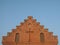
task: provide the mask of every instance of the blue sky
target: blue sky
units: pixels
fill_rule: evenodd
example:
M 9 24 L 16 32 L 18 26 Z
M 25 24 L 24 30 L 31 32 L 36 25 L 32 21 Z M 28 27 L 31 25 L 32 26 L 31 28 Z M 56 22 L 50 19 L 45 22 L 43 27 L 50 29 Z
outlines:
M 23 22 L 26 17 L 27 19 L 27 16 L 32 16 L 37 19 L 37 21 L 41 23 L 41 25 L 44 25 L 44 27 L 49 29 L 49 32 L 53 32 L 54 34 L 52 35 L 58 35 L 58 41 L 59 41 L 58 45 L 60 45 L 60 35 L 59 37 L 60 33 L 60 0 L 0 0 L 0 45 L 3 45 L 1 43 L 2 39 L 2 35 L 3 36 L 7 35 L 7 32 L 10 32 L 13 28 L 17 28 L 15 27 L 21 23 L 19 22 Z

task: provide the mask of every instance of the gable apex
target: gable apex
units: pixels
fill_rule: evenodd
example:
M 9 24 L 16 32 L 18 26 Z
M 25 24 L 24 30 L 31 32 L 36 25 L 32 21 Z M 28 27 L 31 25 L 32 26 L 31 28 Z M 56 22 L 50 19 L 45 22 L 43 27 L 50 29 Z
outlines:
M 28 16 L 28 19 L 32 19 L 34 17 L 32 16 Z

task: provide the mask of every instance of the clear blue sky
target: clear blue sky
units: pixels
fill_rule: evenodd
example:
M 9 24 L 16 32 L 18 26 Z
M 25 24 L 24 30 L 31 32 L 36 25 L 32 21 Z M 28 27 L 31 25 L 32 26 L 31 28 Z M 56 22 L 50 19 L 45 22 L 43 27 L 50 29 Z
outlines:
M 60 0 L 0 0 L 0 45 L 3 45 L 1 44 L 2 38 L 2 36 L 4 36 L 8 34 L 6 33 L 12 31 L 10 30 L 16 27 L 16 25 L 19 25 L 20 23 L 20 22 L 24 21 L 25 18 L 28 18 L 26 17 L 30 15 L 37 19 L 37 21 L 38 21 L 42 24 L 40 25 L 44 25 L 46 29 L 47 27 L 49 30 L 49 32 L 53 32 L 55 34 L 53 35 L 58 35 L 58 39 L 59 41 L 58 45 L 60 45 L 60 35 L 59 37 L 60 33 Z

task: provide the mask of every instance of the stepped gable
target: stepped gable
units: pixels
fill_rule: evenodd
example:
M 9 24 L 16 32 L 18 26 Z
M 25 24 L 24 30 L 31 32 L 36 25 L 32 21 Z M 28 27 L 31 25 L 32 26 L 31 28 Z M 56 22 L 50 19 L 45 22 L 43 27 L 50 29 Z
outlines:
M 34 20 L 32 16 L 28 16 L 28 18 L 23 20 L 25 21 L 23 22 L 21 22 L 19 26 L 16 26 L 16 29 L 12 29 L 12 32 L 8 32 L 7 35 L 8 36 L 3 36 L 2 39 L 2 44 L 5 45 L 10 45 L 8 44 L 13 45 L 17 45 L 15 44 L 20 45 L 27 45 L 25 44 L 30 45 L 28 44 L 33 45 L 38 45 L 36 44 L 40 45 L 44 44 L 42 45 L 57 45 L 58 43 L 58 37 L 55 35 L 53 35 L 53 32 L 49 32 L 47 28 L 44 28 L 44 25 L 41 25 L 39 21 L 38 23 L 35 18 Z M 43 37 L 42 35 L 44 35 Z M 42 37 L 41 39 L 41 36 L 42 36 Z M 31 44 L 31 42 L 32 42 L 32 43 Z M 41 34 L 41 35 L 40 35 L 40 34 Z

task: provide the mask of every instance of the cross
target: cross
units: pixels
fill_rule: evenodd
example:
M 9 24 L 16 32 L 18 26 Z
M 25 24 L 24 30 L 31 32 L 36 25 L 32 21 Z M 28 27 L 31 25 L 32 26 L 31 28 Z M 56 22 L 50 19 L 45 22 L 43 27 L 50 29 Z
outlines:
M 30 33 L 32 33 L 34 32 L 30 30 L 25 32 L 29 33 L 29 45 L 30 43 Z

